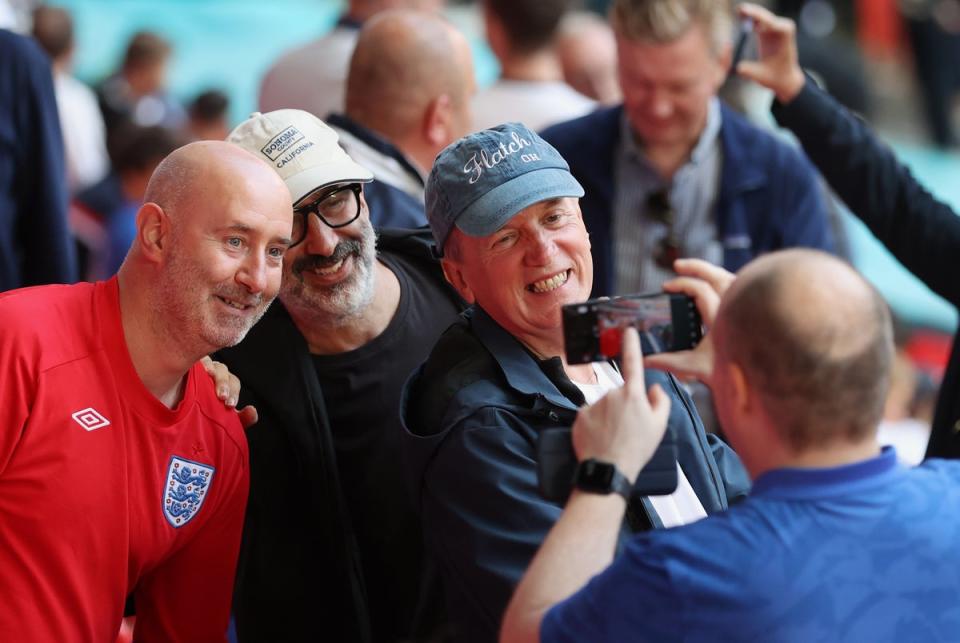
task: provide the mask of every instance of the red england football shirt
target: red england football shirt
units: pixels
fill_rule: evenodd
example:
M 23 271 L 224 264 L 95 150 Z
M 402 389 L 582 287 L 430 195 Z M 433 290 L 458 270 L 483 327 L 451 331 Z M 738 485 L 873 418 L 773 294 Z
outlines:
M 248 486 L 248 458 L 245 438 L 236 414 L 216 399 L 213 383 L 198 363 L 188 373 L 182 402 L 171 411 L 147 391 L 135 371 L 127 350 L 120 321 L 117 278 L 106 282 L 22 289 L 0 295 L 0 641 L 113 641 L 118 633 L 126 597 L 134 592 L 137 610 L 136 639 L 144 641 L 224 641 Z

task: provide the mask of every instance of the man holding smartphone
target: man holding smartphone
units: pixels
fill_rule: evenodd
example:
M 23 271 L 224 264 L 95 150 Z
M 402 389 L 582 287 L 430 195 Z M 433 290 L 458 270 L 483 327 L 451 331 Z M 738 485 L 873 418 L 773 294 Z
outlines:
M 426 362 L 406 383 L 402 413 L 407 431 L 404 456 L 428 548 L 441 569 L 447 606 L 459 641 L 495 641 L 500 618 L 516 582 L 563 507 L 542 498 L 538 492 L 536 442 L 542 430 L 571 426 L 579 407 L 594 400 L 623 381 L 610 363 L 571 365 L 565 359 L 560 307 L 587 299 L 594 281 L 590 244 L 577 201 L 584 192 L 557 151 L 522 124 L 509 123 L 462 138 L 439 154 L 427 183 L 427 212 L 446 278 L 473 308 L 442 335 Z M 578 483 L 628 497 L 630 509 L 624 528 L 638 530 L 684 524 L 723 509 L 747 491 L 748 481 L 736 456 L 717 438 L 705 435 L 693 404 L 671 376 L 651 372 L 648 376 L 673 401 L 670 424 L 678 442 L 678 489 L 670 495 L 650 498 L 633 492 L 610 462 L 581 463 Z
M 635 536 L 614 559 L 624 503 L 617 498 L 576 490 L 517 590 L 504 621 L 501 639 L 504 643 L 582 641 L 795 641 L 826 640 L 892 642 L 907 640 L 948 641 L 956 638 L 960 616 L 955 590 L 960 584 L 960 553 L 955 542 L 960 523 L 960 463 L 933 460 L 910 470 L 899 465 L 894 448 L 878 446 L 876 429 L 883 412 L 893 352 L 890 312 L 879 293 L 848 265 L 821 252 L 796 249 L 765 255 L 734 275 L 698 260 L 677 263 L 681 277 L 665 286 L 694 296 L 711 331 L 694 351 L 641 358 L 635 334 L 626 343 L 626 385 L 582 413 L 572 429 L 578 456 L 614 461 L 629 479 L 643 466 L 663 432 L 667 413 L 661 391 L 645 389 L 642 365 L 659 367 L 708 381 L 716 395 L 719 417 L 755 483 L 749 497 L 726 512 L 678 529 Z

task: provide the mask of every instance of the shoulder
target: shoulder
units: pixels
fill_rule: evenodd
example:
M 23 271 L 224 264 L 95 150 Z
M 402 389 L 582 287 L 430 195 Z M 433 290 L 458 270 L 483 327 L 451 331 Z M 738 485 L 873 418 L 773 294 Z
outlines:
M 932 487 L 942 487 L 944 492 L 955 496 L 960 497 L 960 461 L 934 458 L 926 460 L 916 467 L 908 471 L 908 478 L 916 483 Z
M 0 50 L 7 61 L 25 61 L 29 64 L 49 68 L 49 62 L 46 55 L 34 40 L 5 29 L 0 29 Z
M 490 397 L 479 392 L 477 386 L 486 390 L 486 394 L 501 388 L 496 383 L 503 379 L 497 362 L 470 328 L 468 320 L 461 318 L 442 334 L 422 367 L 409 383 L 408 411 L 410 415 L 409 427 L 416 432 L 425 435 L 439 433 L 444 429 L 452 405 L 458 408 L 479 407 L 494 402 Z
M 602 108 L 577 118 L 550 126 L 540 134 L 543 138 L 559 149 L 563 146 L 589 141 L 602 141 L 615 140 L 619 127 L 620 115 L 622 111 L 622 105 L 613 107 Z
M 805 169 L 809 167 L 809 163 L 796 145 L 768 130 L 749 122 L 745 117 L 726 105 L 722 104 L 721 138 L 723 142 L 725 156 L 734 162 L 754 164 L 772 171 L 789 167 L 801 166 Z
M 464 308 L 463 301 L 445 278 L 439 260 L 433 255 L 433 237 L 427 227 L 410 229 L 381 229 L 378 233 L 378 258 L 392 270 L 402 270 L 422 286 L 434 287 L 438 292 L 430 293 L 431 296 L 440 295 L 450 301 L 459 311 Z
M 37 352 L 38 358 L 42 353 L 44 362 L 50 364 L 77 358 L 90 351 L 90 342 L 97 342 L 96 321 L 99 314 L 109 314 L 110 311 L 97 311 L 94 299 L 94 284 L 82 283 L 74 285 L 53 285 L 32 287 L 10 291 L 0 294 L 0 345 L 19 353 Z
M 246 463 L 248 453 L 247 442 L 243 429 L 236 411 L 228 408 L 217 397 L 212 379 L 206 372 L 202 365 L 198 362 L 191 368 L 190 376 L 195 382 L 197 398 L 197 405 L 204 420 L 210 424 L 213 431 L 215 442 L 222 443 L 221 455 L 228 464 L 239 458 L 241 462 Z

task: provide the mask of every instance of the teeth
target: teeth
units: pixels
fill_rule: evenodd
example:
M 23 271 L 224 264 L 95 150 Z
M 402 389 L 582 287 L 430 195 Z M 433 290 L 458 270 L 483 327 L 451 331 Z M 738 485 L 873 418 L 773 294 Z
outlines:
M 535 292 L 540 293 L 548 292 L 560 287 L 567 281 L 569 275 L 569 271 L 564 271 L 550 278 L 536 282 L 531 285 L 531 289 Z
M 331 274 L 336 272 L 340 269 L 344 262 L 343 258 L 336 263 L 326 267 L 317 267 L 314 271 L 316 274 L 325 275 Z
M 244 310 L 246 307 L 246 305 L 241 303 L 226 299 L 221 297 L 221 301 L 234 308 L 240 310 Z

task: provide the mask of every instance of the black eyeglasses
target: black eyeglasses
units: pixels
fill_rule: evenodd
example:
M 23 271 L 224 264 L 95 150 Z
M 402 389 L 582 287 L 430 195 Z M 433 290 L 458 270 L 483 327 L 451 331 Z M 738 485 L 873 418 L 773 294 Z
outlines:
M 673 264 L 681 255 L 681 248 L 679 240 L 674 230 L 675 213 L 669 199 L 669 194 L 667 190 L 659 190 L 649 195 L 647 199 L 646 208 L 647 215 L 653 220 L 666 226 L 668 231 L 661 239 L 654 251 L 654 261 L 660 268 L 673 271 Z
M 363 187 L 358 183 L 335 186 L 322 191 L 311 201 L 305 205 L 293 208 L 293 216 L 292 247 L 302 242 L 306 237 L 309 224 L 309 215 L 314 214 L 326 225 L 332 228 L 340 228 L 352 224 L 360 215 L 360 195 Z

